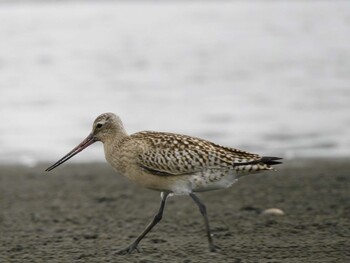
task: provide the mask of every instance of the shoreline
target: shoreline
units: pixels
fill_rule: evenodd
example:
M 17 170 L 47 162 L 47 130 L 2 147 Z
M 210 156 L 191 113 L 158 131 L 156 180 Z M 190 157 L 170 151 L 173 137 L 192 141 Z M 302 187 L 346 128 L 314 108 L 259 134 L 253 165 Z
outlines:
M 140 244 L 142 252 L 122 257 L 114 252 L 125 246 L 135 238 L 149 222 L 159 207 L 159 193 L 139 187 L 113 171 L 107 163 L 76 163 L 64 165 L 50 173 L 44 172 L 48 163 L 42 163 L 32 168 L 18 165 L 0 165 L 0 205 L 2 212 L 0 216 L 0 262 L 157 262 L 161 261 L 180 262 L 350 262 L 350 254 L 348 250 L 350 242 L 350 203 L 350 163 L 345 158 L 337 159 L 302 159 L 284 160 L 285 164 L 277 167 L 278 171 L 246 176 L 228 189 L 197 194 L 206 205 L 215 243 L 221 249 L 216 253 L 210 253 L 207 248 L 207 242 L 201 215 L 192 201 L 186 196 L 169 197 L 163 219 Z M 269 208 L 279 208 L 285 212 L 284 216 L 264 216 L 259 212 Z

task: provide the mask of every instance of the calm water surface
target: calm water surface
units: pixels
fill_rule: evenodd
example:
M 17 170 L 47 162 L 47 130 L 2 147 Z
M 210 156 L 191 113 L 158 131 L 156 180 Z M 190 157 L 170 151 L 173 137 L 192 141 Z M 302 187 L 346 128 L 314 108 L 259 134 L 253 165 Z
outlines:
M 137 1 L 136 3 L 108 3 L 0 4 L 0 163 L 22 163 L 31 165 L 41 161 L 54 161 L 70 150 L 90 132 L 92 122 L 99 113 L 110 111 L 120 114 L 129 133 L 141 130 L 157 130 L 184 133 L 205 138 L 232 147 L 237 147 L 267 155 L 280 155 L 285 157 L 322 156 L 334 157 L 350 156 L 350 1 L 306 1 L 230 2 L 158 3 Z M 103 160 L 103 146 L 96 144 L 72 160 L 77 161 Z

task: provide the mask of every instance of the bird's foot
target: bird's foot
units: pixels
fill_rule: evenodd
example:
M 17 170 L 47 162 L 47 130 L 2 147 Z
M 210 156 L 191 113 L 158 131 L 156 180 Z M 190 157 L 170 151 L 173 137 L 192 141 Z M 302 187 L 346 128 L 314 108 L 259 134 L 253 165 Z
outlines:
M 125 255 L 133 253 L 134 249 L 135 250 L 140 253 L 140 251 L 136 243 L 132 243 L 132 244 L 125 248 L 118 251 L 117 250 L 117 254 L 121 255 Z

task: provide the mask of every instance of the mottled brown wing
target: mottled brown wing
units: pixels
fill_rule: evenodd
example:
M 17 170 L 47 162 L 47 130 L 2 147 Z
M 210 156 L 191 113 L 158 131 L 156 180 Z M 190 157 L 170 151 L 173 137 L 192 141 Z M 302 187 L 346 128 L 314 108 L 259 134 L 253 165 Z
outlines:
M 202 139 L 192 137 L 183 135 L 168 133 L 150 132 L 146 131 L 133 135 L 134 137 L 141 136 L 143 141 L 147 140 L 147 146 L 139 156 L 138 162 L 141 167 L 154 174 L 163 175 L 179 175 L 190 174 L 210 169 L 231 169 L 237 166 L 257 162 L 262 158 L 258 155 L 249 153 L 231 148 L 223 147 Z

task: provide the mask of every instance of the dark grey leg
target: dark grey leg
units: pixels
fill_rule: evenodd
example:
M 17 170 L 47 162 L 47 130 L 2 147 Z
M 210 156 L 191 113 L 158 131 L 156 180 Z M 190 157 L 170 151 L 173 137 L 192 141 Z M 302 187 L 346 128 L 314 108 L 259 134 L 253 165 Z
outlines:
M 136 240 L 127 247 L 117 252 L 119 254 L 130 254 L 136 249 L 138 252 L 138 248 L 137 247 L 139 243 L 147 234 L 147 233 L 151 231 L 151 230 L 162 218 L 163 213 L 165 205 L 166 200 L 169 193 L 163 192 L 161 192 L 161 202 L 159 210 L 153 219 L 140 235 L 136 238 Z
M 212 252 L 213 252 L 217 249 L 216 248 L 213 243 L 210 229 L 209 224 L 208 218 L 207 216 L 206 207 L 194 193 L 190 193 L 190 196 L 198 206 L 201 213 L 204 218 L 205 225 L 208 239 L 209 246 L 209 250 Z

